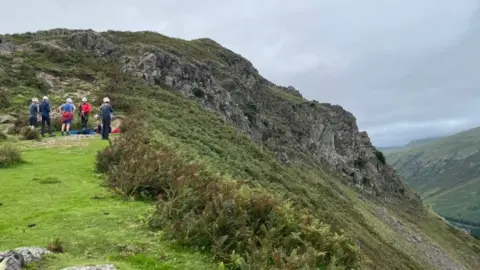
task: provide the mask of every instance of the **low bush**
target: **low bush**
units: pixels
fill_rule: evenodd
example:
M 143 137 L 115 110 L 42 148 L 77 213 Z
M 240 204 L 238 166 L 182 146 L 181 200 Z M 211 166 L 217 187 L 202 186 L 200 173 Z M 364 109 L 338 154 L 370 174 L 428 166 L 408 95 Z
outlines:
M 0 104 L 6 108 L 7 107 L 10 105 L 10 100 L 8 94 L 6 90 L 0 89 Z M 0 79 L 0 84 L 1 82 L 1 77 Z
M 18 164 L 23 162 L 23 161 L 20 150 L 17 148 L 11 145 L 2 145 L 4 146 L 0 146 L 0 167 L 6 168 L 12 165 Z
M 3 132 L 0 132 L 0 141 L 4 141 L 8 139 L 7 135 Z
M 48 242 L 47 249 L 50 251 L 56 253 L 64 253 L 65 251 L 64 245 L 63 241 L 62 241 L 58 238 L 57 238 L 49 243 Z
M 386 163 L 386 159 L 384 155 L 381 151 L 377 150 L 375 150 L 375 154 L 377 158 L 381 163 L 385 165 Z
M 9 134 L 16 135 L 21 133 L 22 128 L 26 127 L 28 123 L 28 117 L 21 117 L 17 118 L 13 124 L 14 124 L 8 131 Z
M 24 140 L 38 140 L 40 139 L 40 135 L 38 129 L 31 129 L 31 128 L 27 126 L 28 127 L 23 127 L 20 132 L 20 134 Z
M 286 199 L 267 189 L 249 186 L 239 181 L 223 179 L 207 170 L 202 166 L 191 162 L 161 144 L 150 139 L 143 132 L 129 132 L 123 134 L 97 155 L 97 170 L 105 173 L 110 187 L 126 195 L 141 198 L 155 198 L 159 200 L 155 213 L 151 216 L 149 224 L 153 228 L 161 228 L 167 237 L 174 239 L 181 245 L 210 250 L 216 259 L 225 262 L 231 269 L 244 269 L 248 266 L 257 269 L 273 268 L 282 269 L 343 269 L 357 266 L 359 262 L 359 251 L 346 235 L 334 233 L 328 225 L 323 223 L 308 212 L 296 207 Z
M 137 113 L 129 115 L 127 118 L 123 118 L 120 125 L 119 130 L 123 133 L 131 131 L 135 132 L 141 128 L 145 128 L 145 124 L 144 120 L 147 116 L 141 112 L 137 112 Z

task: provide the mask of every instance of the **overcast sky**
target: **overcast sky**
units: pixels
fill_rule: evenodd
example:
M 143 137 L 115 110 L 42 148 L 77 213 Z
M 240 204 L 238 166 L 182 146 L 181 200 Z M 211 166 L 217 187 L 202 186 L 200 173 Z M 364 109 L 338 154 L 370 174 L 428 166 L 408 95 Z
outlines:
M 71 1 L 65 0 L 0 0 L 0 33 L 33 31 L 54 28 L 90 28 L 96 30 L 153 30 L 167 35 L 189 39 L 209 37 L 249 59 L 266 78 L 278 84 L 295 86 L 306 98 L 341 105 L 356 116 L 360 128 L 367 131 L 376 146 L 399 145 L 414 139 L 448 134 L 480 125 L 480 16 L 477 0 L 301 0 L 297 2 L 289 0 L 187 0 L 94 0 Z

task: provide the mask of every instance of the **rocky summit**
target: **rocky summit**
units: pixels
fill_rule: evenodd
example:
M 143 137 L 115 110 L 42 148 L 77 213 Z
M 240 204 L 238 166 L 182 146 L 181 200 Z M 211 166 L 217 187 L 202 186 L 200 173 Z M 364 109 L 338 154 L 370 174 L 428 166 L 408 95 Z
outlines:
M 265 146 L 274 151 L 281 162 L 288 163 L 291 156 L 299 157 L 301 152 L 308 159 L 314 163 L 341 174 L 357 186 L 373 192 L 378 195 L 386 193 L 396 196 L 403 196 L 406 188 L 402 180 L 386 165 L 380 162 L 366 132 L 359 132 L 355 117 L 338 105 L 307 101 L 293 86 L 285 87 L 277 86 L 261 76 L 250 61 L 209 39 L 199 39 L 190 41 L 191 45 L 184 51 L 169 47 L 164 44 L 132 44 L 130 51 L 124 51 L 122 46 L 124 38 L 113 33 L 100 34 L 92 31 L 85 32 L 71 32 L 67 42 L 73 48 L 91 51 L 98 55 L 118 58 L 124 72 L 143 79 L 147 82 L 174 89 L 186 97 L 196 100 L 206 108 L 216 111 L 239 130 L 249 135 L 254 142 Z M 193 55 L 195 47 L 206 48 L 211 59 L 205 60 L 203 55 Z
M 355 117 L 338 105 L 306 100 L 294 86 L 278 86 L 264 78 L 248 60 L 210 39 L 182 40 L 151 32 L 131 32 L 55 29 L 33 33 L 0 36 L 0 101 L 5 105 L 0 110 L 0 128 L 13 134 L 19 129 L 31 97 L 48 95 L 52 103 L 62 103 L 67 96 L 78 100 L 87 95 L 92 103 L 100 105 L 102 96 L 109 96 L 123 123 L 132 120 L 149 132 L 149 140 L 127 132 L 114 141 L 96 160 L 112 187 L 130 195 L 138 193 L 156 196 L 160 202 L 148 223 L 183 245 L 207 248 L 216 262 L 221 261 L 232 268 L 245 266 L 242 261 L 260 268 L 295 269 L 301 266 L 334 269 L 480 269 L 479 242 L 447 223 L 429 209 L 385 160 L 384 154 L 373 146 L 367 133 L 358 129 Z M 182 192 L 193 192 L 181 200 L 170 193 L 162 193 L 158 183 L 150 183 L 127 190 L 125 182 L 144 181 L 153 175 L 158 178 L 158 165 L 139 161 L 146 156 L 162 160 L 163 172 L 181 169 L 185 171 L 195 170 L 185 165 L 194 162 L 206 167 L 201 174 L 187 173 L 167 179 L 196 179 L 200 174 L 209 186 L 202 186 L 199 181 L 182 180 L 181 185 L 191 185 Z M 250 230 L 261 236 L 263 249 L 250 236 Z M 133 155 L 130 159 L 116 158 L 106 161 L 113 152 L 121 156 Z M 258 213 L 268 208 L 277 210 L 276 215 Z M 191 198 L 198 209 L 193 211 L 187 204 Z M 255 215 L 262 226 L 247 221 Z M 171 213 L 183 214 L 184 219 L 178 219 Z M 289 221 L 303 220 L 294 227 Z M 177 155 L 183 162 L 173 159 L 166 158 Z M 216 225 L 204 226 L 213 220 Z M 299 235 L 295 239 L 285 235 Z M 262 206 L 254 206 L 262 200 Z

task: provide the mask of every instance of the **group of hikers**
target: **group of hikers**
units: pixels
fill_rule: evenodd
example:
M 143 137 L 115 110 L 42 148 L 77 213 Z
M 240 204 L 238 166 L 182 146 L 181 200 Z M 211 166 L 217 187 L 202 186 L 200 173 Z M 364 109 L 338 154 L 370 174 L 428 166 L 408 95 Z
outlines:
M 54 137 L 51 127 L 51 119 L 50 117 L 51 109 L 48 97 L 44 96 L 41 104 L 37 98 L 33 98 L 30 106 L 29 107 L 29 124 L 30 128 L 35 129 L 37 125 L 37 116 L 40 115 L 42 124 L 41 127 L 41 133 L 42 137 L 45 137 L 45 125 L 47 126 L 50 137 Z M 109 98 L 105 97 L 97 115 L 93 116 L 98 120 L 97 125 L 97 133 L 101 133 L 104 140 L 108 140 L 111 129 L 111 123 L 113 111 Z M 73 103 L 71 98 L 67 98 L 65 103 L 56 109 L 61 113 L 62 124 L 61 129 L 61 135 L 70 135 L 70 129 L 74 118 L 74 114 L 77 110 L 76 106 Z M 82 130 L 87 130 L 87 125 L 92 109 L 91 104 L 87 102 L 87 98 L 83 97 L 81 103 L 78 107 L 78 113 L 80 118 Z

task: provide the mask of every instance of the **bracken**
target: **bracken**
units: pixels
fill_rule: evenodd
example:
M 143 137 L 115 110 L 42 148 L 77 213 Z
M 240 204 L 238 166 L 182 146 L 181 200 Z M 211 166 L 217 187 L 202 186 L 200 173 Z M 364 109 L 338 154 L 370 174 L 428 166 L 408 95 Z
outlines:
M 97 155 L 97 170 L 106 173 L 110 187 L 126 195 L 138 198 L 155 198 L 159 201 L 149 223 L 152 228 L 164 230 L 166 236 L 177 241 L 181 245 L 210 250 L 215 258 L 223 262 L 232 269 L 344 269 L 348 267 L 357 267 L 360 259 L 358 247 L 352 244 L 348 236 L 332 232 L 330 226 L 313 217 L 307 210 L 298 209 L 289 201 L 272 191 L 264 188 L 248 186 L 240 181 L 222 179 L 198 164 L 192 163 L 160 143 L 148 138 L 143 131 L 124 133 L 102 152 Z

